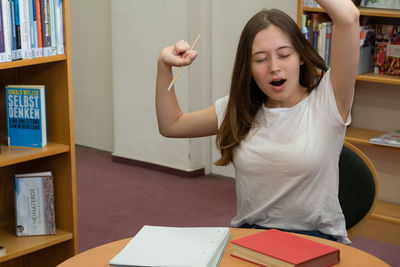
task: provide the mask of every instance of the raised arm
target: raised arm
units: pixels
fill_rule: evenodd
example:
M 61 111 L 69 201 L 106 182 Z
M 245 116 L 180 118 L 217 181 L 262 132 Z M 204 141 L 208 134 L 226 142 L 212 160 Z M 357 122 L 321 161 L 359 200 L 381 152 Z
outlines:
M 218 129 L 216 112 L 214 106 L 195 112 L 184 114 L 181 110 L 176 97 L 174 87 L 168 92 L 169 85 L 172 80 L 172 66 L 183 66 L 190 65 L 197 56 L 197 52 L 189 50 L 190 46 L 185 41 L 180 41 L 175 45 L 164 48 L 160 53 L 157 64 L 156 97 L 156 110 L 159 130 L 162 135 L 168 137 L 198 137 L 216 134 Z
M 317 0 L 321 7 L 326 10 L 333 22 L 332 35 L 331 60 L 331 80 L 338 109 L 343 120 L 346 121 L 349 113 L 354 94 L 355 81 L 358 69 L 359 57 L 359 12 L 358 10 L 351 0 Z

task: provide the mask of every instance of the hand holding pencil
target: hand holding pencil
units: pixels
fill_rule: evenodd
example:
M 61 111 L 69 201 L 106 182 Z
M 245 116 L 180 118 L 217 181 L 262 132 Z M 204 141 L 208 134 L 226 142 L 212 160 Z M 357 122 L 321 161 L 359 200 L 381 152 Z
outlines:
M 198 35 L 195 40 L 191 46 L 186 42 L 182 40 L 178 42 L 173 46 L 166 48 L 163 59 L 164 63 L 168 65 L 173 66 L 179 67 L 172 80 L 168 88 L 168 92 L 171 89 L 179 75 L 182 70 L 183 66 L 189 65 L 193 62 L 197 55 L 197 51 L 193 50 L 200 39 L 200 35 Z

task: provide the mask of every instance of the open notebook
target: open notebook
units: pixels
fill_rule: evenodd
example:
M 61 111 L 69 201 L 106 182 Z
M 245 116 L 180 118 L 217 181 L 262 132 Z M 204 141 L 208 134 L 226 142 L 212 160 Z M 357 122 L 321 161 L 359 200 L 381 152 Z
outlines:
M 228 241 L 230 236 L 228 227 L 173 227 L 151 226 L 144 226 L 132 239 L 120 253 L 118 254 L 109 262 L 111 266 L 136 266 L 181 267 L 212 267 L 217 266 Z

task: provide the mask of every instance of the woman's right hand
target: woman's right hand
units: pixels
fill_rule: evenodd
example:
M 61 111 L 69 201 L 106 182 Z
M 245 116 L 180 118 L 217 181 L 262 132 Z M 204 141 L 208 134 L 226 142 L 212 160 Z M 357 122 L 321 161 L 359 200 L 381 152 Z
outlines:
M 178 41 L 175 45 L 166 47 L 161 50 L 158 61 L 164 65 L 167 66 L 171 67 L 173 66 L 177 67 L 190 65 L 195 59 L 198 53 L 194 50 L 190 50 L 190 48 L 189 44 L 185 41 L 181 40 L 182 41 Z

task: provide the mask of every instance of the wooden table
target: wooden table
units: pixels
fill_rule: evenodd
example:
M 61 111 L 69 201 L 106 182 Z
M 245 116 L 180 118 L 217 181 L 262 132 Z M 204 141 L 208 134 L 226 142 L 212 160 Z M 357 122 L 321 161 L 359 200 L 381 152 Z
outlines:
M 125 247 L 125 246 L 132 238 L 127 238 L 100 246 L 83 252 L 58 265 L 58 267 L 107 267 L 109 266 L 108 262 Z M 332 241 L 310 236 L 302 235 L 297 235 L 326 244 L 340 249 L 340 264 L 334 265 L 339 267 L 346 266 L 352 267 L 356 266 L 371 267 L 378 267 L 383 266 L 388 267 L 390 266 L 378 258 L 356 248 Z M 230 256 L 231 250 L 231 244 L 229 242 L 220 262 L 219 267 L 250 267 L 255 265 Z M 252 234 L 264 230 L 231 228 L 230 231 L 232 240 Z

